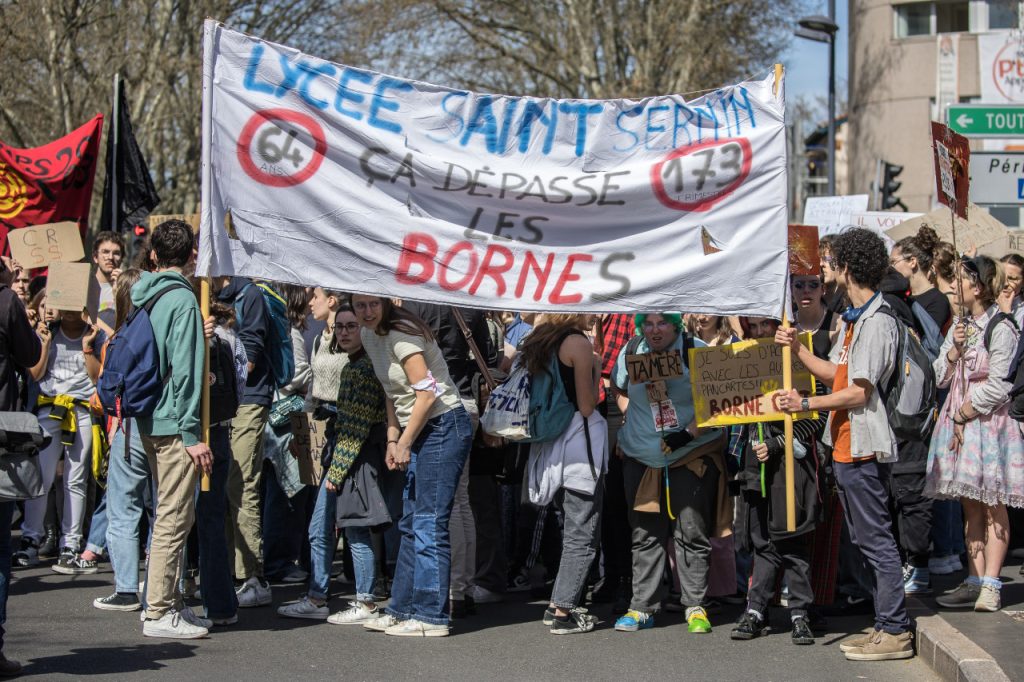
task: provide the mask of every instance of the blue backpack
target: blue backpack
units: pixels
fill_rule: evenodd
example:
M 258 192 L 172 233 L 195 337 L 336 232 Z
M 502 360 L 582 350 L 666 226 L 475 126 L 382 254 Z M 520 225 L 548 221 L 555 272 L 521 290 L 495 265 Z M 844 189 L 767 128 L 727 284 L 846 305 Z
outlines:
M 544 372 L 530 375 L 529 436 L 523 441 L 537 443 L 555 440 L 561 436 L 569 426 L 577 408 L 569 401 L 559 369 L 557 349 Z
M 939 326 L 932 317 L 919 302 L 915 301 L 911 305 L 911 310 L 917 326 L 921 332 L 920 344 L 933 362 L 938 357 L 941 347 L 945 340 L 943 335 Z
M 269 329 L 264 350 L 269 360 L 270 369 L 277 388 L 282 388 L 292 381 L 295 370 L 294 354 L 291 338 L 291 327 L 287 314 L 287 305 L 283 298 L 267 284 L 260 282 L 246 285 L 240 291 L 235 300 L 236 317 L 241 320 L 241 303 L 245 290 L 254 285 L 260 290 L 270 319 Z
M 143 417 L 152 415 L 162 396 L 164 381 L 160 374 L 160 362 L 157 345 L 150 316 L 155 305 L 165 294 L 178 289 L 192 291 L 191 287 L 183 284 L 176 284 L 167 287 L 157 293 L 144 305 L 135 309 L 129 316 L 122 327 L 112 336 L 107 345 L 102 373 L 97 384 L 97 393 L 106 414 L 120 418 Z

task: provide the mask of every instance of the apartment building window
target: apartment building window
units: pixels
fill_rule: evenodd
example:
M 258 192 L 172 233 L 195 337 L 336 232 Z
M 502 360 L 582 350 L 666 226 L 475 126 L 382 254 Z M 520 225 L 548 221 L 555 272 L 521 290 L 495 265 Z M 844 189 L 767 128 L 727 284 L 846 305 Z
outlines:
M 1015 29 L 1020 27 L 1020 4 L 1019 0 L 988 0 L 987 4 L 988 14 L 988 29 Z
M 989 30 L 1021 28 L 1021 0 L 933 0 L 905 2 L 894 4 L 894 31 L 896 39 L 956 32 L 983 32 Z

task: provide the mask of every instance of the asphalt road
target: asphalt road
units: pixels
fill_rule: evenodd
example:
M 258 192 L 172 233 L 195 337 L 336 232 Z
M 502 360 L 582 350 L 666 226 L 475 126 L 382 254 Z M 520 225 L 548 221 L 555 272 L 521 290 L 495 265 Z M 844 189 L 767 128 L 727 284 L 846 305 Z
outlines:
M 814 646 L 795 647 L 790 641 L 784 610 L 774 613 L 778 633 L 746 643 L 729 640 L 730 625 L 740 613 L 737 605 L 711 617 L 715 630 L 709 635 L 688 635 L 681 614 L 660 614 L 654 629 L 633 633 L 615 632 L 608 605 L 593 608 L 604 620 L 593 633 L 553 637 L 540 622 L 544 604 L 517 595 L 500 604 L 478 605 L 478 614 L 457 622 L 449 638 L 403 639 L 365 631 L 359 626 L 334 626 L 322 622 L 287 619 L 276 616 L 276 605 L 301 595 L 301 586 L 274 587 L 275 606 L 241 610 L 238 625 L 214 629 L 209 639 L 185 641 L 154 640 L 142 637 L 138 613 L 102 612 L 91 607 L 92 599 L 112 592 L 109 564 L 101 564 L 100 574 L 71 577 L 55 574 L 46 567 L 15 570 L 9 605 L 5 654 L 25 664 L 24 676 L 51 679 L 202 679 L 206 680 L 301 679 L 387 680 L 406 679 L 451 680 L 756 680 L 899 680 L 909 682 L 937 679 L 921 660 L 868 663 L 846 662 L 837 646 L 845 636 L 871 626 L 868 617 L 831 618 L 829 635 L 819 638 Z M 332 612 L 346 605 L 337 597 L 331 602 Z M 352 587 L 341 583 L 337 591 Z

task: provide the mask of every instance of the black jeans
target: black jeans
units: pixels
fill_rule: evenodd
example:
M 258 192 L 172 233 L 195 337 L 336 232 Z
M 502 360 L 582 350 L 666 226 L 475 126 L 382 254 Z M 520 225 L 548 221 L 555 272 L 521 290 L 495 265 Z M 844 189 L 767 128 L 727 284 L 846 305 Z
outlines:
M 792 616 L 806 616 L 808 609 L 814 598 L 810 580 L 810 540 L 813 534 L 809 532 L 795 537 L 773 540 L 769 535 L 767 526 L 768 500 L 757 493 L 746 492 L 748 514 L 747 523 L 754 555 L 751 585 L 748 594 L 748 608 L 756 611 L 766 618 L 768 606 L 776 592 L 780 570 L 784 570 L 789 593 L 788 605 Z
M 895 521 L 898 528 L 898 539 L 901 551 L 908 564 L 915 568 L 927 568 L 930 555 L 930 537 L 931 533 L 933 500 L 924 496 L 925 472 L 895 473 L 892 478 L 893 504 L 895 511 Z

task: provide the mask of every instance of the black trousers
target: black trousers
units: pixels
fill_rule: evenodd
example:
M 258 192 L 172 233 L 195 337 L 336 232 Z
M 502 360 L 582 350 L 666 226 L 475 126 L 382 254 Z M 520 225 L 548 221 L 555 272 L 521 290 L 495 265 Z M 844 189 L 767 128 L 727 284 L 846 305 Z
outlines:
M 897 537 L 903 559 L 911 566 L 917 568 L 927 568 L 930 555 L 930 538 L 932 523 L 932 499 L 924 497 L 925 472 L 909 473 L 894 472 L 892 479 L 892 495 L 894 510 L 894 517 L 898 530 Z
M 748 527 L 754 554 L 752 579 L 748 595 L 748 608 L 758 612 L 767 618 L 767 608 L 776 593 L 780 572 L 784 571 L 789 593 L 788 605 L 793 616 L 805 615 L 814 598 L 810 580 L 810 540 L 813 533 L 805 533 L 796 537 L 774 540 L 770 538 L 767 525 L 768 501 L 755 492 L 744 491 L 748 504 Z

